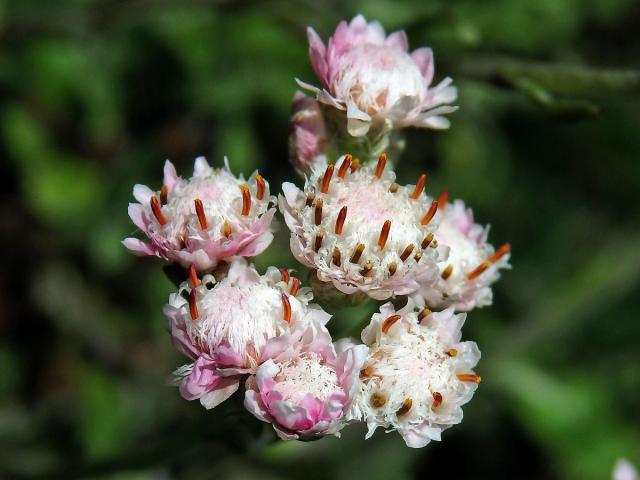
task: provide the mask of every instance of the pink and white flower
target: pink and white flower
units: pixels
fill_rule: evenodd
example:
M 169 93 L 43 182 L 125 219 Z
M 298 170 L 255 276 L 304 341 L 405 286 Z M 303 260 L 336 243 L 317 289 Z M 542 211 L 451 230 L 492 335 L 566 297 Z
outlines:
M 282 341 L 282 336 L 295 326 L 324 325 L 331 317 L 318 307 L 308 303 L 312 296 L 309 288 L 301 288 L 299 281 L 284 270 L 280 271 L 272 267 L 262 276 L 242 258 L 232 261 L 226 277 L 218 282 L 212 275 L 206 275 L 200 280 L 194 275 L 190 281 L 182 284 L 178 292 L 170 296 L 169 304 L 164 307 L 163 312 L 168 319 L 174 345 L 194 362 L 176 370 L 182 396 L 187 400 L 199 399 L 205 408 L 213 408 L 237 390 L 242 376 L 254 372 L 258 366 L 269 358 L 271 350 Z
M 473 370 L 480 358 L 480 352 L 474 342 L 461 342 L 461 330 L 466 314 L 454 314 L 453 308 L 435 314 L 427 310 L 416 311 L 413 303 L 410 299 L 406 306 L 397 312 L 391 303 L 384 304 L 362 333 L 362 340 L 370 349 L 360 374 L 359 391 L 347 418 L 366 422 L 368 426 L 367 438 L 371 437 L 378 427 L 399 431 L 409 448 L 422 448 L 432 440 L 440 440 L 442 431 L 451 426 L 461 422 L 463 415 L 461 407 L 471 399 L 481 379 Z
M 246 383 L 245 407 L 259 419 L 272 424 L 279 437 L 284 440 L 305 440 L 327 435 L 336 435 L 345 425 L 345 413 L 349 409 L 357 383 L 357 378 L 367 352 L 367 347 L 363 345 L 350 345 L 338 354 L 326 329 L 310 326 L 303 332 L 292 332 L 290 343 L 280 342 L 280 351 L 272 350 L 272 357 L 258 367 L 256 375 L 249 377 Z
M 308 267 L 316 270 L 317 278 L 323 282 L 331 282 L 336 289 L 346 294 L 363 292 L 375 299 L 386 299 L 393 295 L 405 295 L 416 291 L 421 283 L 428 284 L 436 280 L 438 252 L 431 243 L 437 222 L 431 220 L 438 205 L 424 194 L 425 175 L 415 185 L 401 186 L 395 183 L 395 174 L 391 171 L 385 171 L 386 155 L 382 154 L 377 165 L 360 167 L 348 154 L 340 159 L 336 166 L 315 167 L 307 179 L 303 191 L 290 183 L 283 183 L 283 194 L 279 198 L 279 207 L 291 232 L 290 247 L 295 258 Z
M 452 81 L 448 76 L 435 87 L 431 87 L 434 74 L 433 51 L 429 48 L 420 48 L 409 53 L 408 41 L 404 31 L 398 31 L 386 36 L 383 27 L 377 22 L 368 23 L 362 15 L 358 15 L 348 24 L 344 20 L 339 24 L 326 46 L 311 26 L 307 30 L 311 63 L 321 84 L 321 89 L 298 80 L 300 86 L 315 93 L 319 101 L 346 112 L 349 133 L 353 136 L 366 135 L 371 126 L 387 129 L 411 126 L 441 129 L 448 128 L 449 122 L 443 115 L 454 111 L 458 108 L 448 105 L 457 98 L 456 88 L 451 85 Z
M 290 125 L 289 147 L 290 161 L 297 173 L 302 176 L 308 173 L 315 164 L 326 163 L 325 149 L 328 141 L 323 117 L 319 102 L 315 99 L 299 92 L 294 95 Z
M 253 257 L 264 251 L 273 239 L 271 224 L 276 208 L 269 208 L 275 201 L 275 197 L 269 196 L 269 184 L 256 172 L 247 181 L 232 174 L 226 161 L 223 169 L 212 169 L 203 156 L 195 160 L 193 177 L 185 180 L 178 176 L 171 162 L 165 162 L 163 188 L 159 191 L 154 191 L 143 185 L 134 185 L 133 194 L 138 202 L 129 204 L 129 215 L 133 222 L 148 238 L 148 242 L 135 238 L 127 238 L 122 243 L 134 254 L 143 256 L 152 255 L 177 263 L 188 269 L 193 264 L 198 271 L 210 271 L 221 261 L 227 261 L 234 257 Z
M 452 306 L 458 311 L 468 311 L 474 308 L 491 305 L 493 296 L 491 286 L 500 276 L 500 269 L 509 268 L 510 248 L 509 244 L 505 244 L 497 250 L 487 242 L 489 228 L 475 223 L 472 210 L 465 207 L 463 200 L 456 200 L 452 204 L 440 199 L 440 207 L 436 216 L 440 224 L 435 234 L 435 239 L 441 248 L 443 260 L 438 263 L 439 273 L 437 282 L 422 285 L 415 299 L 418 304 L 425 304 L 432 308 L 444 308 Z

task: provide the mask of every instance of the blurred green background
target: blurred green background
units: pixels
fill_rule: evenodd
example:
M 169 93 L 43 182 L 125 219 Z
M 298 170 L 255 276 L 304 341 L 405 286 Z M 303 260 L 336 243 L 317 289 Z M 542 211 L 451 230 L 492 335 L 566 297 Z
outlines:
M 632 0 L 414 0 L 304 1 L 0 0 L 0 354 L 0 478 L 227 479 L 477 478 L 606 479 L 619 456 L 640 462 L 640 203 L 638 199 L 640 176 L 640 3 Z M 296 77 L 315 82 L 307 57 L 304 28 L 312 24 L 326 40 L 339 20 L 359 12 L 382 22 L 389 31 L 405 27 L 413 48 L 431 44 L 436 53 L 436 78 L 452 74 L 458 87 L 460 111 L 452 115 L 452 128 L 446 132 L 409 131 L 407 150 L 397 169 L 400 181 L 409 183 L 428 170 L 430 192 L 448 191 L 473 205 L 478 221 L 492 224 L 491 241 L 513 244 L 513 267 L 495 287 L 495 305 L 470 314 L 463 334 L 477 341 L 484 355 L 479 367 L 484 382 L 465 411 L 465 422 L 445 432 L 442 441 L 419 451 L 406 448 L 399 435 L 380 432 L 365 443 L 363 427 L 346 428 L 342 440 L 330 438 L 311 443 L 268 443 L 269 437 L 232 403 L 209 413 L 164 384 L 169 373 L 185 361 L 170 345 L 161 309 L 173 287 L 162 273 L 160 260 L 133 258 L 119 242 L 135 230 L 126 214 L 134 182 L 160 186 L 163 160 L 170 157 L 182 175 L 190 175 L 195 155 L 205 154 L 217 166 L 227 154 L 234 170 L 248 175 L 258 167 L 277 192 L 281 182 L 294 178 L 287 165 L 288 115 Z M 281 230 L 272 246 L 255 264 L 296 267 L 288 252 L 286 233 Z M 333 328 L 346 328 L 358 311 L 339 312 Z

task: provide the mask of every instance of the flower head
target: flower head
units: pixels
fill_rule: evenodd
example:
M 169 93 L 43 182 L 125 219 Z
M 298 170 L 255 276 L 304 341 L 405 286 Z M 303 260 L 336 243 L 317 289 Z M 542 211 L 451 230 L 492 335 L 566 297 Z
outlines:
M 386 155 L 382 154 L 376 166 L 361 166 L 348 155 L 342 157 L 337 165 L 314 169 L 302 190 L 290 183 L 283 184 L 283 195 L 279 199 L 279 205 L 291 233 L 291 251 L 298 261 L 315 270 L 320 281 L 330 282 L 343 293 L 352 294 L 361 291 L 376 299 L 386 299 L 393 295 L 411 294 L 419 287 L 419 282 L 428 283 L 434 280 L 437 274 L 436 260 L 438 254 L 435 248 L 431 248 L 435 223 L 432 219 L 438 205 L 424 194 L 425 176 L 421 177 L 415 186 L 400 186 L 394 182 L 394 172 L 384 170 Z
M 349 24 L 342 20 L 326 46 L 315 31 L 309 27 L 307 31 L 311 63 L 321 83 L 322 89 L 298 81 L 300 86 L 316 93 L 318 100 L 346 112 L 349 133 L 354 136 L 361 136 L 367 133 L 371 125 L 381 126 L 385 129 L 408 126 L 436 128 L 448 128 L 450 122 L 441 115 L 453 112 L 457 108 L 447 105 L 456 99 L 457 93 L 450 78 L 446 78 L 435 87 L 431 87 L 434 73 L 433 53 L 430 48 L 421 48 L 409 53 L 407 37 L 403 30 L 386 36 L 383 27 L 377 22 L 368 23 L 362 15 L 358 15 Z
M 460 199 L 448 204 L 445 199 L 441 199 L 438 204 L 445 207 L 440 208 L 436 217 L 440 222 L 434 238 L 442 248 L 448 251 L 448 255 L 442 254 L 447 259 L 439 263 L 440 274 L 436 282 L 422 285 L 415 298 L 417 303 L 424 303 L 433 308 L 444 308 L 452 306 L 458 311 L 468 311 L 476 307 L 486 306 L 492 304 L 492 293 L 491 286 L 500 276 L 499 269 L 509 268 L 510 248 L 509 244 L 505 244 L 496 250 L 487 241 L 489 228 L 474 223 L 473 213 Z
M 461 421 L 463 416 L 461 406 L 470 400 L 481 378 L 472 371 L 481 356 L 475 342 L 461 342 L 461 328 L 465 319 L 465 314 L 454 314 L 452 308 L 435 314 L 427 310 L 417 311 L 410 300 L 403 309 L 396 311 L 391 303 L 384 304 L 362 333 L 362 341 L 371 348 L 360 373 L 359 391 L 348 418 L 364 421 L 368 424 L 368 439 L 378 427 L 399 431 L 409 447 L 418 448 L 424 446 L 432 440 L 439 440 L 443 430 Z
M 291 163 L 298 174 L 305 175 L 318 163 L 327 163 L 324 151 L 327 138 L 323 116 L 318 101 L 298 91 L 294 96 L 290 124 L 289 151 Z
M 336 434 L 345 424 L 345 414 L 351 403 L 358 374 L 367 352 L 367 347 L 363 345 L 352 345 L 337 354 L 327 330 L 312 325 L 290 342 L 280 342 L 280 353 L 273 352 L 273 357 L 259 366 L 255 376 L 248 377 L 245 398 L 245 407 L 262 421 L 272 423 L 279 437 L 285 440 L 298 439 L 308 439 L 330 434 Z
M 327 322 L 330 316 L 314 305 L 308 305 L 312 293 L 309 288 L 301 288 L 299 281 L 284 270 L 280 271 L 272 267 L 262 276 L 241 258 L 232 262 L 226 277 L 217 283 L 212 275 L 205 275 L 201 280 L 194 274 L 189 282 L 182 284 L 178 293 L 171 295 L 169 303 L 163 311 L 169 322 L 174 345 L 195 362 L 178 371 L 182 396 L 190 400 L 197 398 L 209 409 L 221 401 L 217 391 L 222 381 L 225 388 L 230 381 L 237 390 L 240 376 L 255 371 L 258 365 L 269 357 L 274 343 L 293 326 L 314 324 L 321 325 Z
M 135 185 L 133 193 L 138 203 L 129 204 L 129 215 L 134 223 L 148 238 L 148 243 L 132 237 L 122 241 L 128 249 L 139 255 L 154 255 L 179 264 L 186 268 L 194 264 L 198 271 L 206 271 L 215 267 L 219 261 L 238 256 L 249 257 L 257 255 L 266 249 L 273 239 L 271 224 L 276 209 L 269 208 L 276 198 L 269 195 L 269 185 L 256 171 L 247 182 L 232 175 L 226 161 L 223 169 L 212 169 L 203 157 L 198 157 L 195 162 L 193 178 L 185 180 L 177 176 L 174 166 L 167 160 L 164 169 L 164 185 L 158 193 L 143 185 Z

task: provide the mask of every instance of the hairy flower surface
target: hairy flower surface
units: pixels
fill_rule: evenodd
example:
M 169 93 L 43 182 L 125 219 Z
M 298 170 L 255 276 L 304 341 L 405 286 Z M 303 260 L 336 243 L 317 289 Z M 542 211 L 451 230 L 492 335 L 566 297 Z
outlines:
M 465 314 L 454 314 L 453 308 L 434 314 L 427 310 L 416 311 L 413 303 L 411 299 L 403 309 L 396 311 L 390 302 L 382 306 L 379 313 L 373 315 L 371 322 L 362 332 L 362 341 L 371 348 L 360 374 L 359 391 L 349 415 L 350 419 L 365 421 L 368 426 L 367 439 L 372 435 L 377 427 L 398 431 L 409 447 L 417 448 L 425 446 L 432 440 L 439 440 L 443 430 L 461 421 L 463 417 L 461 406 L 470 400 L 481 378 L 472 371 L 481 357 L 475 342 L 461 342 L 461 328 L 465 319 Z
M 195 362 L 176 372 L 181 379 L 180 388 L 181 394 L 188 400 L 200 398 L 203 405 L 208 408 L 214 407 L 237 389 L 241 375 L 255 371 L 258 365 L 267 359 L 270 351 L 269 342 L 275 342 L 294 325 L 325 324 L 330 316 L 314 305 L 307 304 L 311 298 L 310 288 L 300 288 L 299 281 L 284 270 L 280 271 L 272 267 L 262 276 L 241 258 L 232 262 L 226 277 L 217 283 L 212 275 L 207 275 L 201 280 L 194 274 L 190 280 L 181 285 L 179 292 L 170 296 L 170 301 L 163 311 L 169 322 L 175 347 Z
M 286 440 L 299 439 L 307 439 L 330 434 L 336 434 L 345 424 L 344 416 L 351 403 L 358 375 L 367 352 L 367 347 L 363 345 L 351 345 L 338 355 L 326 329 L 312 325 L 296 339 L 294 331 L 290 342 L 280 341 L 280 351 L 272 350 L 272 358 L 260 365 L 255 376 L 248 377 L 245 395 L 245 407 L 260 420 L 272 423 L 279 437 Z
M 429 48 L 421 48 L 409 53 L 407 37 L 404 31 L 399 31 L 386 36 L 383 27 L 377 22 L 368 23 L 362 15 L 358 15 L 349 23 L 342 21 L 326 45 L 310 26 L 307 31 L 311 63 L 321 83 L 322 89 L 299 81 L 300 86 L 316 93 L 317 100 L 347 112 L 349 134 L 356 136 L 366 135 L 372 125 L 380 126 L 384 129 L 408 126 L 436 128 L 448 128 L 450 122 L 441 115 L 453 112 L 456 108 L 446 104 L 456 101 L 457 93 L 450 78 L 446 78 L 436 86 L 430 88 L 434 73 L 433 51 Z
M 377 165 L 360 167 L 349 155 L 342 157 L 337 165 L 314 169 L 301 190 L 291 183 L 283 183 L 283 195 L 279 199 L 279 207 L 291 232 L 291 251 L 298 261 L 317 271 L 317 278 L 323 282 L 331 282 L 341 292 L 351 294 L 361 291 L 376 299 L 385 299 L 395 294 L 399 295 L 410 294 L 419 287 L 419 283 L 428 284 L 437 277 L 437 250 L 432 248 L 433 233 L 437 227 L 433 219 L 438 203 L 430 200 L 424 192 L 426 176 L 422 176 L 415 186 L 400 186 L 394 182 L 395 173 L 384 170 L 386 155 L 382 154 Z
M 325 145 L 328 141 L 323 117 L 318 100 L 298 92 L 294 96 L 292 108 L 292 116 L 290 122 L 289 151 L 291 164 L 299 175 L 305 175 L 317 164 L 326 163 L 326 157 L 324 153 Z
M 458 311 L 468 311 L 476 307 L 486 306 L 492 304 L 492 293 L 491 286 L 500 276 L 499 269 L 509 268 L 510 248 L 509 244 L 502 245 L 497 251 L 487 241 L 489 227 L 484 227 L 474 222 L 473 213 L 460 199 L 450 203 L 441 198 L 436 218 L 440 222 L 434 238 L 443 249 L 449 251 L 447 256 L 445 251 L 442 256 L 447 259 L 438 264 L 440 272 L 437 282 L 423 285 L 415 299 L 418 304 L 424 303 L 433 308 L 444 308 L 452 306 Z
M 129 215 L 134 223 L 148 238 L 148 243 L 132 237 L 122 241 L 128 249 L 138 255 L 152 255 L 181 264 L 185 269 L 194 264 L 198 271 L 206 271 L 215 267 L 219 261 L 239 256 L 251 257 L 263 252 L 273 239 L 271 224 L 276 208 L 269 208 L 276 198 L 269 195 L 269 185 L 256 171 L 248 181 L 232 174 L 227 164 L 221 169 L 215 169 L 209 166 L 204 157 L 198 157 L 195 162 L 193 177 L 186 181 L 177 175 L 174 167 L 169 161 L 165 162 L 163 187 L 158 193 L 143 185 L 135 185 L 133 193 L 138 203 L 129 204 Z

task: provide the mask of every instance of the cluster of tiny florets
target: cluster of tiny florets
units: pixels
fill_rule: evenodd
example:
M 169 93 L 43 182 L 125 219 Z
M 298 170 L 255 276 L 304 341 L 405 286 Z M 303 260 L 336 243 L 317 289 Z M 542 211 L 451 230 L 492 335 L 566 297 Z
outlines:
M 481 380 L 475 369 L 481 354 L 475 342 L 461 340 L 467 311 L 493 303 L 491 285 L 499 278 L 501 269 L 509 268 L 510 244 L 495 249 L 488 241 L 488 227 L 475 223 L 472 211 L 460 200 L 449 201 L 447 193 L 431 196 L 426 173 L 409 185 L 400 185 L 382 147 L 391 145 L 390 132 L 408 126 L 447 128 L 450 122 L 442 115 L 455 111 L 456 91 L 448 77 L 433 87 L 433 51 L 424 47 L 409 53 L 407 37 L 402 31 L 387 36 L 381 26 L 358 15 L 350 23 L 341 22 L 326 46 L 312 28 L 308 30 L 310 59 L 322 87 L 298 83 L 316 94 L 313 98 L 298 92 L 294 98 L 289 144 L 291 165 L 305 180 L 302 187 L 286 182 L 278 199 L 270 194 L 269 183 L 256 171 L 247 180 L 232 173 L 226 160 L 223 168 L 212 168 L 203 157 L 196 159 L 192 177 L 184 180 L 169 161 L 165 162 L 163 183 L 157 191 L 139 184 L 132 189 L 136 202 L 129 205 L 129 215 L 141 234 L 122 241 L 135 255 L 159 257 L 171 263 L 177 286 L 163 310 L 174 345 L 189 361 L 174 371 L 172 381 L 186 400 L 197 400 L 209 410 L 243 389 L 243 406 L 260 421 L 270 423 L 281 440 L 308 440 L 339 433 L 348 423 L 366 423 L 368 439 L 378 427 L 399 433 L 409 447 L 422 447 L 462 420 L 462 408 L 472 397 Z M 337 309 L 346 298 L 353 303 L 394 299 L 368 318 L 359 343 L 346 338 L 334 342 L 327 324 L 331 317 L 314 299 Z M 292 269 L 269 267 L 262 274 L 247 260 L 262 253 L 272 243 L 276 203 L 289 230 L 291 255 L 309 271 L 310 289 Z M 347 153 L 339 157 L 332 149 L 345 141 L 364 153 L 361 160 Z

